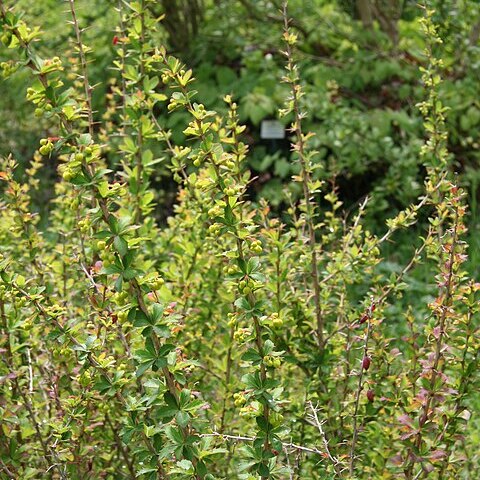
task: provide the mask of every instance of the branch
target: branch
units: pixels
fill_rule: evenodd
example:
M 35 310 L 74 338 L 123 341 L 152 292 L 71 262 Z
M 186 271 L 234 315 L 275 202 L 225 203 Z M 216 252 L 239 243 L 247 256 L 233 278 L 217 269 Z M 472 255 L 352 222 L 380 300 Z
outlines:
M 252 442 L 256 439 L 254 437 L 240 436 L 233 435 L 223 434 L 215 432 L 208 434 L 202 434 L 198 435 L 203 438 L 204 437 L 219 437 L 225 440 L 244 441 L 248 442 Z M 288 443 L 282 442 L 283 447 L 305 452 L 319 455 L 324 458 L 329 455 L 319 450 L 315 448 L 310 448 L 299 445 L 292 443 Z

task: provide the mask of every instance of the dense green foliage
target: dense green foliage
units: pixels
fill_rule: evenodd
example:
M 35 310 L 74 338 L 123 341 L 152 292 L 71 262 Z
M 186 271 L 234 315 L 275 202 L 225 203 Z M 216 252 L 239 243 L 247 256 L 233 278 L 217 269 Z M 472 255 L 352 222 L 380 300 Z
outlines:
M 423 98 L 419 72 L 424 44 L 419 22 L 420 14 L 415 1 L 376 1 L 378 17 L 392 17 L 397 43 L 390 42 L 388 28 L 365 28 L 353 1 L 291 1 L 290 13 L 299 29 L 299 58 L 307 105 L 313 105 L 304 128 L 317 134 L 314 147 L 320 151 L 315 160 L 325 168 L 316 173 L 328 181 L 335 177 L 341 198 L 350 206 L 374 190 L 376 199 L 370 213 L 382 219 L 391 206 L 406 206 L 421 193 L 424 172 L 418 154 L 424 136 L 421 117 L 415 105 Z M 275 118 L 284 101 L 286 87 L 281 83 L 283 60 L 280 50 L 282 20 L 278 10 L 281 3 L 244 0 L 203 1 L 200 9 L 185 8 L 193 3 L 180 0 L 176 2 L 157 2 L 150 7 L 155 19 L 166 13 L 189 11 L 187 18 L 181 13 L 155 26 L 154 44 L 165 44 L 170 51 L 195 68 L 196 89 L 207 108 L 223 111 L 222 96 L 233 93 L 238 101 L 240 121 L 247 126 L 246 139 L 252 149 L 248 162 L 259 179 L 254 188 L 275 205 L 286 201 L 283 189 L 294 172 L 287 143 L 273 146 L 259 138 L 259 122 L 265 118 Z M 480 9 L 475 1 L 442 1 L 430 3 L 436 10 L 434 21 L 441 26 L 442 56 L 446 66 L 441 98 L 450 109 L 448 117 L 449 150 L 455 154 L 455 169 L 464 173 L 462 183 L 471 187 L 472 197 L 477 195 L 478 138 L 474 132 L 480 123 L 478 76 L 480 63 L 480 52 L 477 44 L 480 21 Z M 123 37 L 112 28 L 119 20 L 114 1 L 102 3 L 81 0 L 77 7 L 80 24 L 89 27 L 84 34 L 85 43 L 91 48 L 89 73 L 92 86 L 96 85 L 93 94 L 93 109 L 103 113 L 113 76 L 111 66 L 123 43 L 113 44 L 113 36 Z M 26 162 L 32 150 L 51 125 L 48 119 L 35 120 L 32 105 L 23 99 L 29 76 L 19 71 L 5 82 L 1 102 L 0 154 L 14 153 L 17 160 Z M 58 55 L 68 63 L 73 50 L 68 14 L 55 0 L 32 2 L 20 0 L 16 3 L 19 11 L 24 10 L 27 23 L 41 27 L 45 31 L 39 48 L 47 57 Z M 174 141 L 184 144 L 183 125 L 186 120 L 185 111 L 169 115 L 159 105 L 155 111 L 164 126 L 171 129 Z M 159 169 L 156 174 L 164 192 L 168 192 L 167 207 L 174 199 L 166 169 Z M 54 164 L 47 165 L 44 173 L 52 182 Z M 111 151 L 112 162 L 119 158 Z M 401 12 L 392 7 L 402 4 Z M 196 25 L 193 34 L 190 22 Z
M 480 10 L 475 2 L 430 2 L 427 9 L 408 1 L 291 1 L 289 8 L 276 2 L 175 0 L 35 2 L 0 0 L 0 29 L 4 95 L 0 99 L 0 189 L 0 478 L 78 479 L 264 479 L 477 478 L 480 472 L 479 374 L 479 312 L 475 238 L 467 233 L 476 226 L 477 142 L 474 131 L 480 119 L 476 88 Z M 288 138 L 274 145 L 259 138 L 260 121 L 278 117 L 288 129 Z

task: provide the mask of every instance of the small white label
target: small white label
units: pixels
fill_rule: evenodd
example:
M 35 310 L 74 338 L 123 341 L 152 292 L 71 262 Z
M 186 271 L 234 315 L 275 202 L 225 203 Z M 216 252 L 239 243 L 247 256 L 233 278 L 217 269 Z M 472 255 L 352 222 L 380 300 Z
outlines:
M 263 139 L 281 139 L 285 138 L 285 129 L 281 122 L 277 120 L 263 120 L 261 124 L 261 128 L 260 137 Z

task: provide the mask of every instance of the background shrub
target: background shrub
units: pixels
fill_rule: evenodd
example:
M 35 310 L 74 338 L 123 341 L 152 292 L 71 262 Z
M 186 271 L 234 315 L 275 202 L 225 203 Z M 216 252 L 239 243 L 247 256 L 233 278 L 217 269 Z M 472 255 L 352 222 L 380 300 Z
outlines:
M 478 373 L 478 284 L 473 280 L 476 266 L 468 261 L 467 224 L 476 225 L 466 207 L 469 196 L 475 213 L 475 141 L 465 141 L 460 131 L 473 129 L 476 109 L 455 93 L 459 84 L 473 82 L 477 7 L 468 2 L 456 7 L 459 15 L 441 24 L 449 11 L 388 2 L 292 2 L 290 11 L 274 2 L 107 2 L 102 4 L 68 0 L 68 20 L 57 7 L 50 15 L 41 14 L 50 2 L 10 6 L 0 0 L 3 68 L 9 93 L 3 98 L 2 115 L 13 119 L 2 133 L 8 139 L 2 164 L 0 287 L 0 473 L 4 478 L 189 478 L 200 479 L 227 478 L 476 478 L 478 467 Z M 274 147 L 258 139 L 258 122 L 278 115 L 288 128 L 288 139 Z M 469 46 L 462 54 L 452 48 L 461 40 Z M 324 36 L 316 29 L 319 19 L 328 27 Z M 48 27 L 44 37 L 34 23 Z

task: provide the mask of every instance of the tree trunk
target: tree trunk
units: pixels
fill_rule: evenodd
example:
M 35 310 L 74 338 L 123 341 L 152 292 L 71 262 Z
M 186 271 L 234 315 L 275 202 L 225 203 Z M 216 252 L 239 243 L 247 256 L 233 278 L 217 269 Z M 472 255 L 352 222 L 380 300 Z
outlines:
M 372 6 L 369 0 L 356 0 L 356 6 L 358 14 L 361 20 L 364 27 L 368 29 L 372 28 L 373 23 L 373 19 Z

